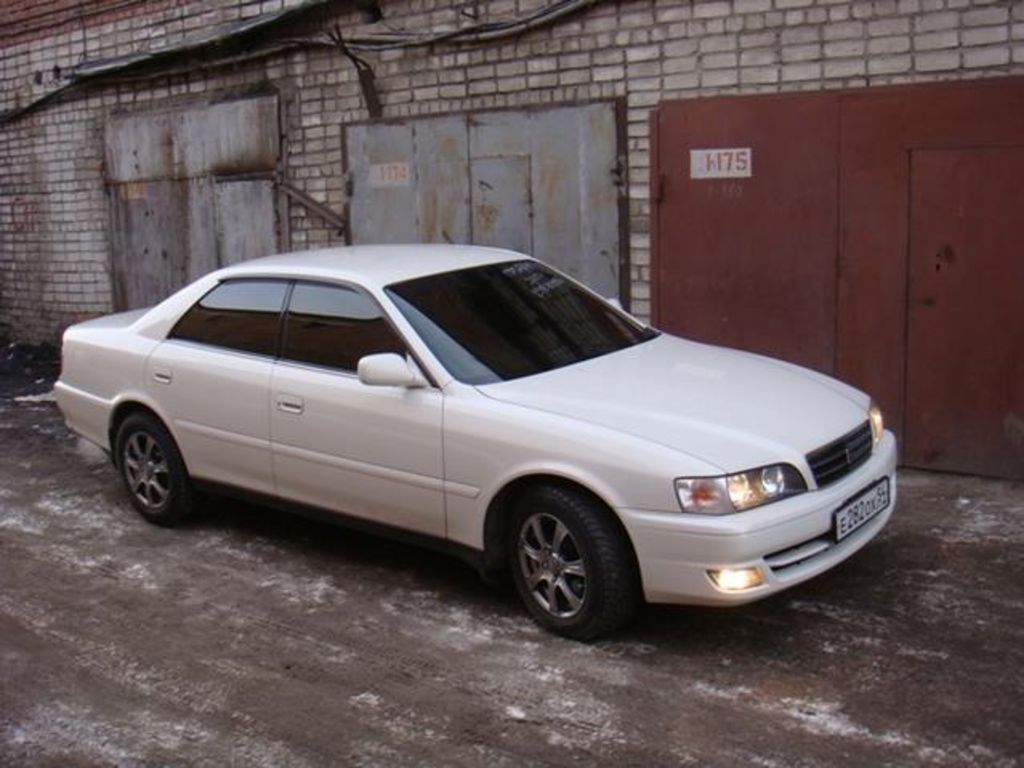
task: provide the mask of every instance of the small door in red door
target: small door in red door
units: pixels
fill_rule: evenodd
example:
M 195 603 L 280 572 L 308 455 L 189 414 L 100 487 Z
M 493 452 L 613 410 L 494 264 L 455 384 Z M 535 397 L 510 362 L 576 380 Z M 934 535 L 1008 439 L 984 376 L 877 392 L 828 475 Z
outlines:
M 910 465 L 1024 479 L 1024 147 L 919 150 L 911 152 L 907 390 L 905 424 L 905 461 Z

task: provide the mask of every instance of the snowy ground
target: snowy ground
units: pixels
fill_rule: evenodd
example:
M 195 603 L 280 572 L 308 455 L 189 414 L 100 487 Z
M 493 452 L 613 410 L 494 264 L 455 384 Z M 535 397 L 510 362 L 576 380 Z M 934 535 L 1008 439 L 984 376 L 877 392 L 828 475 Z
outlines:
M 105 457 L 69 435 L 47 397 L 48 381 L 0 379 L 0 765 L 25 766 L 184 764 L 213 766 L 424 765 L 505 766 L 595 764 L 650 766 L 1017 765 L 1024 747 L 1024 484 L 903 472 L 898 511 L 882 536 L 851 561 L 823 578 L 751 607 L 727 610 L 650 607 L 635 628 L 590 646 L 548 636 L 532 625 L 511 595 L 484 586 L 463 564 L 432 553 L 233 502 L 213 500 L 200 521 L 172 532 L 148 525 L 131 510 Z

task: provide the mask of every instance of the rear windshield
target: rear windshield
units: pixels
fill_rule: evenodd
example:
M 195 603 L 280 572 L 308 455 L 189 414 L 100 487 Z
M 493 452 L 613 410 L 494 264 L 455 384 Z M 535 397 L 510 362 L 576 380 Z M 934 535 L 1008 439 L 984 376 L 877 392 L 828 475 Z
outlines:
M 469 384 L 486 384 L 533 375 L 617 351 L 653 338 L 657 334 L 572 281 L 537 262 L 524 260 L 477 267 L 395 283 L 385 290 L 433 353 L 456 379 Z

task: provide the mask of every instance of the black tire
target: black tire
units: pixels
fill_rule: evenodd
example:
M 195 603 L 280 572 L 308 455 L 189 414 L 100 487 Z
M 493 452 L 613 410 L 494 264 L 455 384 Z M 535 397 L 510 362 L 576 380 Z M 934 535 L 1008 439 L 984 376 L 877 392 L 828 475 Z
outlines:
M 184 521 L 193 513 L 195 506 L 195 495 L 184 463 L 173 438 L 158 419 L 147 413 L 135 413 L 124 419 L 117 432 L 116 441 L 117 466 L 133 506 L 149 522 L 163 526 L 174 526 Z
M 549 631 L 578 640 L 590 640 L 618 629 L 633 619 L 641 603 L 640 582 L 631 548 L 609 510 L 583 494 L 555 486 L 540 486 L 525 492 L 517 501 L 508 531 L 508 558 L 517 591 L 536 622 Z

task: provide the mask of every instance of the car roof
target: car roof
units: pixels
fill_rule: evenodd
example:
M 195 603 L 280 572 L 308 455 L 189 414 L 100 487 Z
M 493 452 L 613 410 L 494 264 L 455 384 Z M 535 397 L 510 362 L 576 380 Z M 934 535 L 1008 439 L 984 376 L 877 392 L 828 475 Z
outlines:
M 404 244 L 400 245 L 359 245 L 293 252 L 241 262 L 221 270 L 216 275 L 221 279 L 244 276 L 276 276 L 322 278 L 349 280 L 365 285 L 374 284 L 379 287 L 413 278 L 476 266 L 530 258 L 523 254 L 508 250 L 478 246 L 438 244 Z

